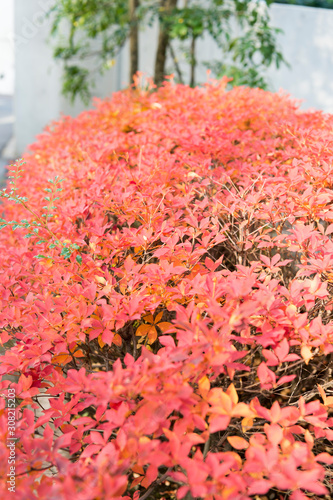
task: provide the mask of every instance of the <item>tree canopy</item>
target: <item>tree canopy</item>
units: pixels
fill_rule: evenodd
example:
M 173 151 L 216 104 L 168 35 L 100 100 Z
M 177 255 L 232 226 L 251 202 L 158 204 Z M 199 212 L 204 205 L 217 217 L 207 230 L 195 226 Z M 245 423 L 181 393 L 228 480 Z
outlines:
M 183 0 L 116 0 L 111 1 L 103 0 L 59 0 L 53 8 L 54 19 L 52 27 L 52 34 L 57 36 L 54 56 L 64 62 L 63 92 L 73 99 L 78 95 L 84 100 L 89 100 L 97 73 L 103 73 L 115 64 L 115 59 L 128 40 L 130 44 L 130 58 L 129 79 L 131 80 L 140 67 L 139 54 L 139 31 L 158 22 L 159 31 L 156 49 L 154 80 L 158 86 L 163 82 L 167 69 L 167 55 L 172 62 L 172 71 L 180 83 L 189 83 L 192 87 L 196 84 L 197 50 L 197 40 L 205 35 L 209 35 L 219 46 L 221 57 L 216 61 L 209 60 L 205 64 L 219 77 L 226 75 L 231 76 L 236 84 L 265 87 L 267 83 L 263 77 L 263 68 L 275 63 L 278 67 L 284 60 L 282 53 L 278 50 L 276 36 L 279 30 L 270 26 L 269 9 L 272 0 L 254 0 L 250 1 L 238 0 Z M 186 56 L 190 77 L 186 82 L 176 49 L 180 43 Z M 91 68 L 86 66 L 89 59 Z

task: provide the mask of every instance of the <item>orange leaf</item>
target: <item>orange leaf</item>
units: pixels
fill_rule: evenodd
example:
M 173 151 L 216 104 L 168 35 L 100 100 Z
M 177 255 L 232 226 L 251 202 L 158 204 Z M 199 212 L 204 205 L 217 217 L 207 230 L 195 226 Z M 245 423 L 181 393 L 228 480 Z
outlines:
M 252 418 L 256 417 L 256 415 L 247 404 L 246 404 L 242 402 L 237 404 L 233 408 L 231 414 L 234 417 L 241 417 Z
M 85 355 L 83 351 L 82 350 L 78 350 L 74 353 L 74 357 L 84 357 Z
M 147 324 L 149 325 L 141 324 L 136 331 L 136 336 L 143 336 L 147 335 L 152 328 L 152 324 Z
M 169 329 L 173 326 L 171 323 L 167 322 L 162 322 L 157 324 L 158 328 L 160 328 L 163 333 Z
M 238 395 L 236 390 L 233 384 L 230 384 L 227 389 L 226 392 L 230 397 L 233 403 L 236 404 L 238 403 Z
M 136 464 L 132 467 L 132 471 L 135 473 L 143 475 L 145 474 L 143 467 L 137 464 Z
M 122 339 L 119 334 L 115 334 L 113 338 L 113 343 L 118 346 L 121 346 L 122 344 Z
M 46 258 L 48 259 L 43 259 L 41 262 L 42 265 L 47 268 L 51 268 L 53 265 L 53 260 L 50 258 Z
M 248 441 L 245 440 L 245 439 L 238 436 L 228 436 L 227 439 L 231 446 L 236 449 L 239 450 L 243 449 L 247 449 L 249 445 Z
M 133 488 L 139 484 L 140 484 L 143 479 L 143 476 L 138 476 L 140 477 L 137 477 L 133 480 L 131 484 L 131 488 Z
M 210 389 L 210 382 L 207 376 L 205 376 L 201 378 L 198 383 L 199 390 L 199 394 L 203 397 L 205 398 L 207 395 Z
M 158 313 L 156 317 L 155 318 L 155 322 L 154 320 L 155 325 L 157 323 L 162 319 L 163 315 L 163 311 L 159 313 Z
M 105 344 L 102 339 L 102 335 L 99 335 L 97 339 L 98 341 L 99 346 L 102 348 L 103 348 Z
M 242 427 L 242 431 L 245 432 L 246 432 L 252 428 L 253 424 L 253 418 L 248 417 L 244 417 L 246 418 L 243 418 L 241 423 Z
M 153 327 L 149 330 L 148 335 L 149 343 L 154 343 L 157 338 L 157 331 L 155 327 Z
M 154 324 L 154 319 L 152 315 L 153 314 L 148 314 L 144 316 L 143 317 L 144 321 L 148 322 L 146 323 Z
M 227 394 L 223 392 L 221 388 L 213 388 L 209 393 L 207 400 L 213 407 L 215 413 L 224 414 L 228 414 L 232 412 L 232 403 L 231 398 Z
M 64 365 L 68 363 L 72 360 L 72 357 L 70 355 L 66 354 L 60 354 L 53 357 L 52 360 L 53 363 L 62 364 Z
M 320 393 L 322 397 L 324 406 L 330 407 L 333 408 L 333 397 L 331 396 L 327 397 L 322 387 L 318 384 L 317 386 Z
M 95 279 L 99 284 L 106 285 L 107 282 L 105 278 L 97 275 L 95 275 Z

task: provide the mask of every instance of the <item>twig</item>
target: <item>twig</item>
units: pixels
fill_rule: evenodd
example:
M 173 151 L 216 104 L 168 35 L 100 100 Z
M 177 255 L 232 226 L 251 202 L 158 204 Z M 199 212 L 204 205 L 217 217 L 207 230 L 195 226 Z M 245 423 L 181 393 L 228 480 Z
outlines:
M 210 444 L 210 435 L 205 443 L 203 452 L 203 456 L 205 459 L 209 450 Z
M 302 396 L 306 402 L 307 401 L 310 400 L 312 397 L 318 395 L 318 391 L 316 390 L 312 390 L 314 391 L 310 391 L 304 394 L 302 394 Z M 331 381 L 326 383 L 321 386 L 323 390 L 327 389 L 328 388 L 333 387 L 333 381 Z M 297 400 L 295 403 L 290 403 L 291 406 L 299 404 Z
M 143 495 L 139 497 L 139 500 L 145 500 L 148 498 L 155 488 L 157 486 L 165 480 L 168 476 L 171 470 L 171 468 L 169 468 L 163 476 L 161 476 L 158 480 L 154 481 L 150 487 Z
M 78 369 L 76 361 L 74 356 L 69 347 L 68 345 L 68 350 L 72 358 L 75 368 L 76 369 Z
M 169 47 L 170 53 L 174 63 L 178 78 L 181 84 L 185 84 L 184 83 L 181 71 L 179 66 L 178 61 L 172 46 L 170 42 L 169 45 Z
M 134 332 L 133 326 L 131 323 L 130 330 L 131 328 L 131 332 L 133 343 L 133 356 L 136 361 L 137 358 L 137 340 L 136 336 Z

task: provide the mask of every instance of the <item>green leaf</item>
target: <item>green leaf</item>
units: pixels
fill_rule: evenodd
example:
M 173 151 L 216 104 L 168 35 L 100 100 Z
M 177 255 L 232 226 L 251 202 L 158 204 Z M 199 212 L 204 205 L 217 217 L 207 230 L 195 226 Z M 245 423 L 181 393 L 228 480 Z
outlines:
M 82 259 L 81 255 L 77 255 L 76 258 L 76 260 L 80 266 L 82 263 Z
M 69 259 L 72 253 L 68 248 L 63 248 L 60 255 L 64 257 L 65 259 Z

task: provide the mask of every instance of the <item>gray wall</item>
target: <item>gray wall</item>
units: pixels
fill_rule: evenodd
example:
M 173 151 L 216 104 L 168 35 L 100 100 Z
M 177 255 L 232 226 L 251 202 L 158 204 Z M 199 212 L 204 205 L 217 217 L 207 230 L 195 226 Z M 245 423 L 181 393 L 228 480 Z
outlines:
M 333 113 L 333 10 L 287 5 L 273 4 L 272 9 L 272 23 L 277 27 L 283 29 L 284 33 L 279 35 L 279 41 L 283 54 L 290 64 L 291 69 L 283 65 L 279 70 L 271 68 L 268 73 L 271 86 L 273 90 L 284 89 L 294 97 L 303 100 L 302 108 L 311 108 L 320 109 L 326 112 Z
M 73 106 L 61 96 L 61 66 L 52 59 L 52 47 L 47 41 L 51 21 L 45 17 L 45 12 L 55 0 L 15 0 L 15 104 L 16 122 L 15 126 L 16 148 L 16 157 L 20 155 L 42 130 L 47 123 L 59 117 L 61 113 L 75 115 L 85 108 L 81 102 Z M 333 10 L 318 9 L 274 4 L 271 9 L 272 25 L 284 29 L 284 34 L 279 35 L 279 42 L 286 59 L 290 62 L 291 68 L 282 67 L 277 71 L 271 68 L 267 73 L 272 89 L 276 91 L 282 88 L 296 98 L 304 100 L 303 107 L 321 109 L 327 112 L 333 112 Z M 98 78 L 98 84 L 95 90 L 95 96 L 104 97 L 128 84 L 128 47 L 125 47 L 117 59 L 116 64 L 103 78 Z M 156 32 L 156 26 L 140 33 L 140 69 L 150 76 L 153 72 Z M 211 39 L 205 38 L 198 45 L 198 61 L 219 58 L 219 50 Z M 199 63 L 197 74 L 198 81 L 206 81 L 206 69 Z
M 0 95 L 12 95 L 14 91 L 14 49 L 12 41 L 12 35 L 14 31 L 14 0 L 0 0 L 0 75 L 4 75 L 0 80 Z
M 45 14 L 53 4 L 55 0 L 15 0 L 15 79 L 14 106 L 16 119 L 15 128 L 15 142 L 16 156 L 20 156 L 27 147 L 50 121 L 57 119 L 61 113 L 75 115 L 86 107 L 80 102 L 73 105 L 61 95 L 61 78 L 62 72 L 61 65 L 53 60 L 52 53 L 52 48 L 49 35 L 51 21 Z M 99 97 L 104 97 L 115 90 L 115 81 L 116 73 L 115 68 L 106 77 L 100 78 L 94 94 Z

